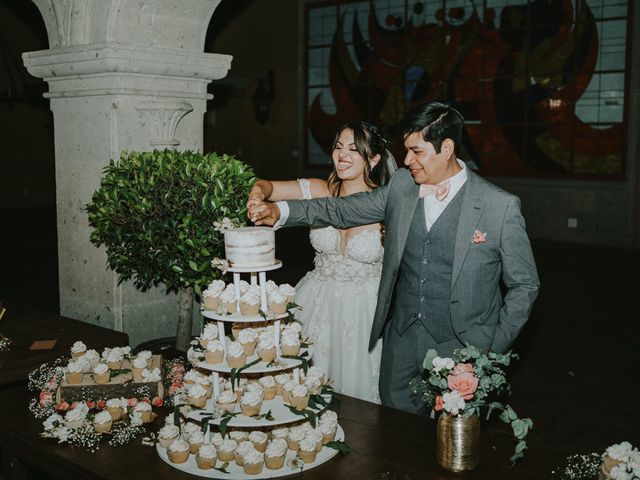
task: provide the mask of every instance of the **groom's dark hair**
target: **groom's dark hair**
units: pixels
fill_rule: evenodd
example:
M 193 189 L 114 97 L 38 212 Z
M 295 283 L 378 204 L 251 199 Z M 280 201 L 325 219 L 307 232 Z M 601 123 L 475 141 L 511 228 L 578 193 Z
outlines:
M 440 153 L 441 147 L 444 140 L 448 138 L 454 142 L 455 153 L 459 155 L 462 148 L 462 131 L 464 123 L 464 117 L 454 108 L 448 105 L 435 101 L 419 105 L 408 112 L 402 121 L 400 127 L 404 136 L 417 132 L 422 132 L 423 139 L 433 145 L 436 153 Z

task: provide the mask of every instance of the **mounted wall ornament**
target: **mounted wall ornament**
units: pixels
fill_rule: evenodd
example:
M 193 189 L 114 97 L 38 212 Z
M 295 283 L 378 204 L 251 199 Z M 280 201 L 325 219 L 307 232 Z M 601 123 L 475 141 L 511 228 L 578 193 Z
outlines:
M 149 143 L 153 148 L 167 148 L 179 146 L 180 142 L 176 137 L 176 130 L 179 123 L 185 116 L 193 110 L 193 106 L 189 103 L 184 101 L 155 101 L 140 103 L 135 109 L 143 115 L 147 120 L 152 133 Z

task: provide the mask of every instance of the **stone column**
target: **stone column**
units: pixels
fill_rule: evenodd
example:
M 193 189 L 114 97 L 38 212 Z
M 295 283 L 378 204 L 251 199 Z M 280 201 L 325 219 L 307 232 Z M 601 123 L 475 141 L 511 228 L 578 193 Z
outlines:
M 90 229 L 84 208 L 98 186 L 103 168 L 123 150 L 134 151 L 168 148 L 201 150 L 203 142 L 203 118 L 206 108 L 208 82 L 226 76 L 231 64 L 231 56 L 203 53 L 204 41 L 210 18 L 221 0 L 33 0 L 42 14 L 47 28 L 50 50 L 23 53 L 24 62 L 30 74 L 48 81 L 51 109 L 54 115 L 60 304 L 61 315 L 128 332 L 132 346 L 149 339 L 174 335 L 178 309 L 176 295 L 167 296 L 161 287 L 141 294 L 128 282 L 118 285 L 117 275 L 106 268 L 106 254 L 89 243 Z

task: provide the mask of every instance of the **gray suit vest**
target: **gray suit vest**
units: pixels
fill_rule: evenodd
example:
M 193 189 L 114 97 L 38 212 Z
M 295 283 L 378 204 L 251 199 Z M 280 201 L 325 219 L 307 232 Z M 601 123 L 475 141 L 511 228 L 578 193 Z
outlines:
M 428 232 L 425 225 L 424 202 L 420 199 L 416 207 L 399 270 L 395 290 L 393 316 L 394 326 L 401 336 L 411 324 L 419 320 L 438 344 L 446 342 L 455 338 L 450 311 L 450 300 L 452 269 L 456 235 L 466 183 L 450 202 Z

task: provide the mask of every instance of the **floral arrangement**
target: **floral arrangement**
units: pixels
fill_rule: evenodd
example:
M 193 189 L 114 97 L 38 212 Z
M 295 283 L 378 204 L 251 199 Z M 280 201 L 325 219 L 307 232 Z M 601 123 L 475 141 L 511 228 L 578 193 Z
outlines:
M 175 396 L 181 391 L 184 384 L 184 376 L 186 372 L 184 361 L 181 357 L 169 360 L 165 360 L 164 367 L 165 375 L 165 379 L 164 383 L 166 395 L 165 400 L 165 404 L 169 407 L 174 405 Z
M 570 455 L 567 459 L 566 463 L 562 468 L 552 471 L 553 478 L 561 480 L 640 480 L 640 451 L 628 442 L 623 442 L 608 447 L 604 454 L 594 453 Z
M 513 353 L 500 354 L 491 352 L 485 353 L 476 347 L 467 344 L 465 348 L 456 350 L 452 358 L 439 357 L 436 350 L 429 349 L 422 364 L 425 369 L 424 378 L 414 378 L 410 383 L 411 390 L 420 396 L 431 410 L 432 417 L 443 411 L 450 415 L 479 416 L 481 408 L 487 407 L 487 420 L 494 410 L 500 410 L 499 420 L 510 424 L 517 442 L 510 461 L 514 462 L 523 457 L 526 446 L 525 438 L 534 423 L 528 418 L 519 419 L 513 408 L 496 400 L 501 394 L 510 393 L 510 387 L 506 379 L 505 369 L 517 355 Z

